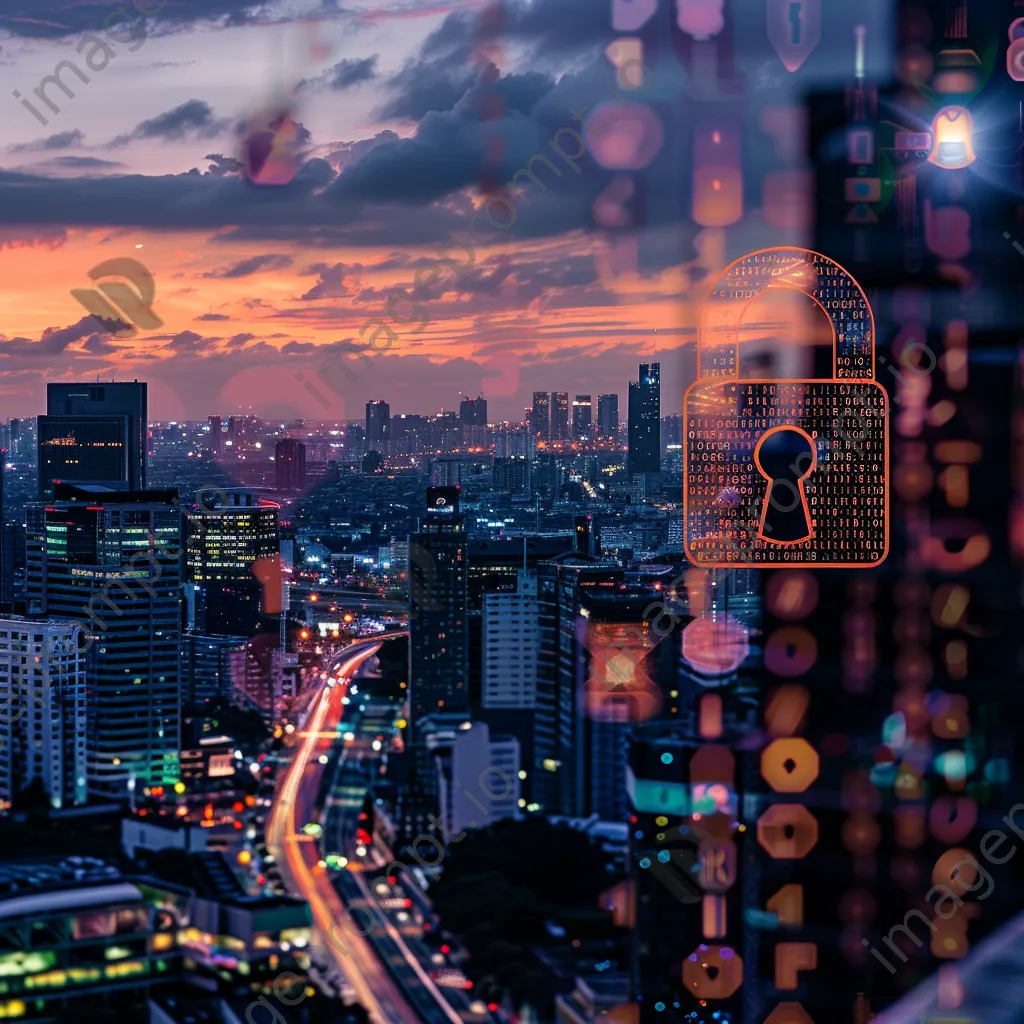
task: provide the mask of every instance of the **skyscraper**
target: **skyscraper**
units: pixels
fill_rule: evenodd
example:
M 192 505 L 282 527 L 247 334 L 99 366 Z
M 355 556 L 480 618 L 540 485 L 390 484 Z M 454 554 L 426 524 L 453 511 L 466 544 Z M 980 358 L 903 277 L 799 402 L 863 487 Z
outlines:
M 87 645 L 83 650 L 89 689 L 86 757 L 89 794 L 110 797 L 124 797 L 131 788 L 177 780 L 180 744 L 179 654 L 180 520 L 177 491 L 113 491 L 99 487 L 56 484 L 54 505 L 28 505 L 28 591 L 30 615 L 74 621 L 81 627 Z
M 618 417 L 618 394 L 605 394 L 598 397 L 598 427 L 597 432 L 599 436 L 613 438 L 617 436 L 619 422 Z
M 569 440 L 569 407 L 568 392 L 556 392 L 551 395 L 551 430 L 550 434 L 551 440 Z
M 306 445 L 298 440 L 285 438 L 278 441 L 275 446 L 275 473 L 277 490 L 288 493 L 302 492 L 306 485 Z
M 475 399 L 463 398 L 460 404 L 460 420 L 463 425 L 468 426 L 484 427 L 487 423 L 487 400 L 481 397 Z
M 368 450 L 376 450 L 383 453 L 387 451 L 388 442 L 390 438 L 390 407 L 388 403 L 382 400 L 373 400 L 366 403 L 365 428 L 365 442 Z
M 83 654 L 79 651 L 81 628 L 73 623 L 46 621 L 40 622 L 19 617 L 0 619 L 0 802 L 9 802 L 20 791 L 38 779 L 52 808 L 86 803 L 86 683 Z
M 637 474 L 655 474 L 660 472 L 660 363 L 645 363 L 639 365 L 639 380 L 630 382 L 628 406 L 628 468 L 631 477 Z
M 210 431 L 209 450 L 211 455 L 215 457 L 220 456 L 222 448 L 222 416 L 210 415 L 208 420 Z
M 47 383 L 47 415 L 38 417 L 38 494 L 43 501 L 52 498 L 54 480 L 70 483 L 95 483 L 112 489 L 136 491 L 145 489 L 147 480 L 147 383 L 134 382 Z
M 279 555 L 278 508 L 273 503 L 259 504 L 252 493 L 244 490 L 226 491 L 227 503 L 205 512 L 185 515 L 186 563 L 186 581 L 194 587 L 195 607 L 194 627 L 202 633 L 249 636 L 259 629 L 263 586 L 253 571 L 257 559 L 271 559 Z
M 419 531 L 411 535 L 409 550 L 409 606 L 410 612 L 409 683 L 413 730 L 423 717 L 436 713 L 469 713 L 467 605 L 468 589 L 467 532 L 459 511 L 459 489 L 454 487 L 430 487 Z
M 534 392 L 532 408 L 530 418 L 531 432 L 535 440 L 549 441 L 551 433 L 551 404 L 549 392 Z
M 577 395 L 573 401 L 572 414 L 573 440 L 588 440 L 592 433 L 592 403 L 590 395 Z

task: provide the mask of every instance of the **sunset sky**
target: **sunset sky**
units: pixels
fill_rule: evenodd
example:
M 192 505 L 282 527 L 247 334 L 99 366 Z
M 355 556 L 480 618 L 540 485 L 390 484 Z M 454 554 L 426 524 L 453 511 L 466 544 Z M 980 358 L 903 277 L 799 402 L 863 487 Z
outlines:
M 0 388 L 3 417 L 41 412 L 45 379 L 136 377 L 150 381 L 151 419 L 191 418 L 249 410 L 273 417 L 360 418 L 367 398 L 385 398 L 395 411 L 428 413 L 457 405 L 460 394 L 489 396 L 491 418 L 519 418 L 534 389 L 618 393 L 624 414 L 626 385 L 641 359 L 660 358 L 668 414 L 683 385 L 679 345 L 692 342 L 696 306 L 708 285 L 707 275 L 748 250 L 803 241 L 798 217 L 786 226 L 759 210 L 760 183 L 736 227 L 703 229 L 685 217 L 651 217 L 639 233 L 639 263 L 624 271 L 603 255 L 610 241 L 591 227 L 593 201 L 616 177 L 587 155 L 557 178 L 538 166 L 550 189 L 533 190 L 511 229 L 490 232 L 470 271 L 458 279 L 439 263 L 438 249 L 449 237 L 466 238 L 496 136 L 505 143 L 492 175 L 505 182 L 564 126 L 579 127 L 569 110 L 618 104 L 601 76 L 616 76 L 603 51 L 613 38 L 606 0 L 508 0 L 500 27 L 488 32 L 482 4 L 308 0 L 172 0 L 145 20 L 145 35 L 114 18 L 112 43 L 102 27 L 116 4 L 77 0 L 3 0 L 0 22 L 4 79 L 49 118 L 45 127 L 7 91 L 0 150 Z M 360 345 L 359 326 L 384 313 L 392 288 L 410 289 L 418 267 L 445 269 L 417 297 L 428 323 L 421 332 L 394 324 L 399 339 L 339 397 L 317 384 L 332 404 L 324 410 L 294 376 L 314 380 L 325 360 Z M 155 311 L 165 326 L 129 338 L 102 333 L 69 291 L 92 286 L 89 269 L 116 256 L 141 260 L 156 277 Z M 296 178 L 286 187 L 255 187 L 240 173 L 241 123 L 287 94 L 294 96 L 295 118 L 309 134 Z M 663 196 L 690 188 L 674 134 L 690 135 L 686 75 L 675 53 L 644 54 L 653 77 L 644 99 L 661 111 L 665 143 L 643 180 L 649 213 Z M 763 61 L 742 69 L 765 107 L 786 107 L 810 81 L 840 82 L 835 58 L 809 66 L 798 84 L 768 50 Z M 50 87 L 57 114 L 32 96 L 40 80 L 71 58 L 91 81 L 64 74 L 75 98 Z M 751 152 L 769 168 L 795 166 L 783 143 L 764 136 Z M 115 55 L 88 71 L 89 33 L 103 39 Z M 501 95 L 504 112 L 485 118 L 483 96 Z M 480 84 L 489 60 L 499 71 L 498 85 Z

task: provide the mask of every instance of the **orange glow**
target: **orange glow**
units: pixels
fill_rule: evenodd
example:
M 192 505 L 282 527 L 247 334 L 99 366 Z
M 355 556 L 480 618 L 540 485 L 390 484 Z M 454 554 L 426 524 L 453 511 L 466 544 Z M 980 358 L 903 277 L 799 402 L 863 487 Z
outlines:
M 300 633 L 300 638 L 304 640 L 309 638 L 309 632 L 306 630 L 302 630 Z
M 936 115 L 932 127 L 934 142 L 928 161 L 941 168 L 953 170 L 969 166 L 976 158 L 973 148 L 972 131 L 972 117 L 968 110 L 962 106 L 952 105 L 944 108 Z
M 249 864 L 252 860 L 252 856 L 250 852 L 246 850 L 242 850 L 237 855 L 237 861 L 239 864 L 244 866 Z

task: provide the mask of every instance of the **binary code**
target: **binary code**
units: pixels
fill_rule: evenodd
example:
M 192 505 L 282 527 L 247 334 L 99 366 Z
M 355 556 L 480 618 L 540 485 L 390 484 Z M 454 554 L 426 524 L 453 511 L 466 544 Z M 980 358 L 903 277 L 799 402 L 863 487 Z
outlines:
M 888 536 L 886 508 L 888 461 L 886 398 L 881 386 L 872 381 L 772 381 L 705 379 L 692 386 L 686 397 L 687 465 L 685 492 L 687 547 L 696 564 L 755 563 L 759 564 L 814 563 L 821 565 L 875 565 L 885 557 Z M 800 427 L 814 442 L 814 466 L 799 483 L 805 499 L 811 535 L 806 541 L 782 544 L 760 535 L 770 484 L 755 462 L 755 446 L 768 430 L 784 426 Z

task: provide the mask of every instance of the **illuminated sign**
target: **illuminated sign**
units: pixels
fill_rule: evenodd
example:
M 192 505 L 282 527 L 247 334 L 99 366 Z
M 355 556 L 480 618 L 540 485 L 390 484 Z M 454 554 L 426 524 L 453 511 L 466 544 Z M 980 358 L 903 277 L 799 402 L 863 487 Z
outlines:
M 459 511 L 459 487 L 427 487 L 426 505 L 428 514 L 436 516 L 456 516 Z
M 96 578 L 121 579 L 135 579 L 148 578 L 149 574 L 148 570 L 134 570 L 112 571 L 72 568 L 71 575 L 76 576 Z

